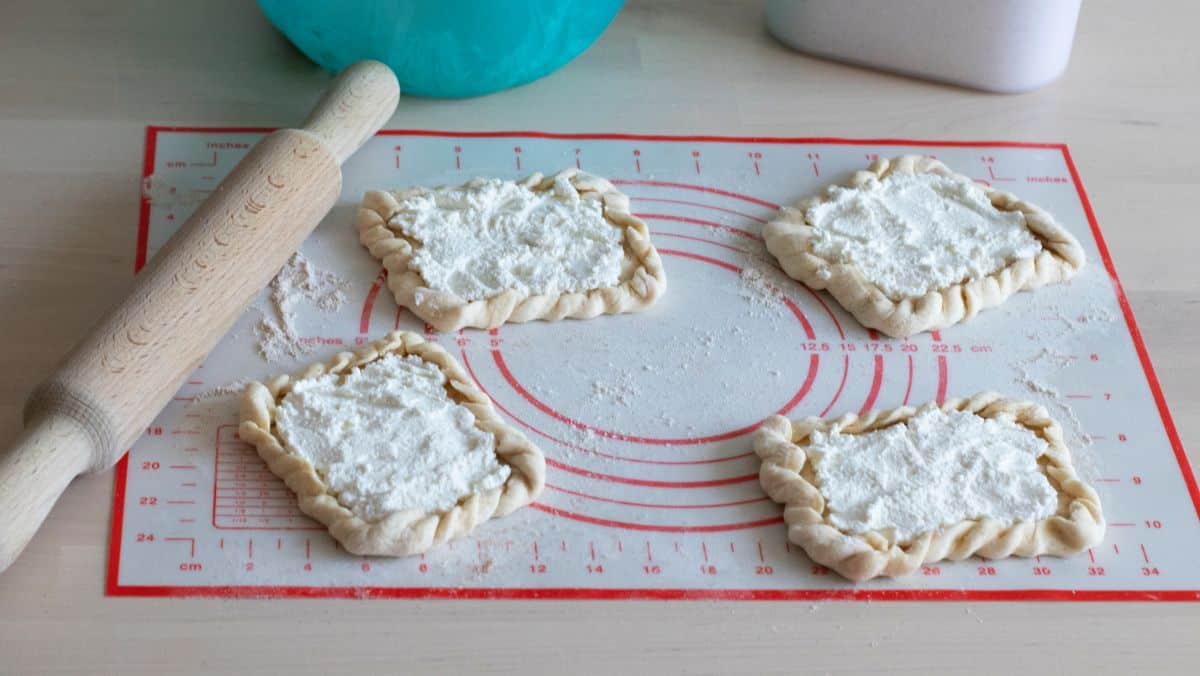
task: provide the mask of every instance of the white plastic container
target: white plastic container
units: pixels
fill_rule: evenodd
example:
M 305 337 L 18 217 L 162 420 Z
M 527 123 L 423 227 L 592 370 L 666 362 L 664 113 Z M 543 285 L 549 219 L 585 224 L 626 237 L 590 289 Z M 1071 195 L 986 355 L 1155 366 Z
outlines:
M 1066 70 L 1082 0 L 767 0 L 766 21 L 769 31 L 785 44 L 812 55 L 995 92 L 1014 93 L 1035 89 L 1054 81 Z

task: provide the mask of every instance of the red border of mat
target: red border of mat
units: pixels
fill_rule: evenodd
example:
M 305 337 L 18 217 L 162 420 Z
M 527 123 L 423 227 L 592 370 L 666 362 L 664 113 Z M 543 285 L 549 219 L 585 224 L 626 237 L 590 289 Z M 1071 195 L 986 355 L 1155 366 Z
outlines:
M 887 601 L 936 600 L 1012 601 L 1200 601 L 1200 590 L 1101 590 L 1025 589 L 1019 590 L 873 589 L 763 590 L 654 589 L 500 588 L 241 586 L 139 586 L 118 584 L 128 460 L 126 455 L 116 467 L 106 592 L 109 596 L 275 598 L 444 598 L 467 599 L 603 599 L 698 600 L 862 600 Z M 1066 144 L 1001 141 L 930 141 L 899 139 L 849 139 L 830 137 L 792 138 L 785 137 L 685 136 L 587 133 L 578 134 L 522 131 L 462 132 L 423 130 L 382 130 L 380 136 L 424 136 L 458 138 L 542 138 L 555 139 L 855 145 L 900 145 L 938 147 L 990 147 L 1060 149 L 1097 245 L 1104 266 L 1109 275 L 1138 356 L 1194 506 L 1200 519 L 1200 490 L 1170 414 L 1149 354 L 1075 165 Z M 268 133 L 275 129 L 263 127 L 195 127 L 147 126 L 142 177 L 152 174 L 159 132 Z M 135 272 L 146 263 L 151 204 L 143 195 L 140 205 Z

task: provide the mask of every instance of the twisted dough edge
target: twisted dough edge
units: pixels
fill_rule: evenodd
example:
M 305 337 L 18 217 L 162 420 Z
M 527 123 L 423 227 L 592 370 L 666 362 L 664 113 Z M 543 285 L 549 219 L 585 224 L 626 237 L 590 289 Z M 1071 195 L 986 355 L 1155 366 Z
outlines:
M 293 375 L 280 375 L 264 383 L 252 382 L 247 386 L 241 403 L 239 437 L 254 446 L 271 471 L 297 494 L 300 510 L 327 526 L 332 536 L 349 552 L 361 555 L 405 556 L 420 553 L 449 540 L 467 534 L 484 521 L 507 514 L 535 499 L 544 486 L 545 466 L 543 454 L 524 435 L 500 419 L 488 398 L 467 376 L 459 364 L 446 350 L 414 333 L 396 331 L 353 352 L 341 352 L 325 363 L 316 363 Z M 450 510 L 434 514 L 413 510 L 392 513 L 376 522 L 365 521 L 340 503 L 307 460 L 287 450 L 274 431 L 275 408 L 298 381 L 330 373 L 342 374 L 390 354 L 413 355 L 440 368 L 447 378 L 447 385 L 457 394 L 455 398 L 475 415 L 477 428 L 495 435 L 497 459 L 511 468 L 509 479 L 499 487 L 464 497 Z
M 394 192 L 368 191 L 357 213 L 356 224 L 360 241 L 376 259 L 381 261 L 388 275 L 388 285 L 398 304 L 408 309 L 439 331 L 454 331 L 464 327 L 495 328 L 507 322 L 519 323 L 535 320 L 585 319 L 600 315 L 641 311 L 650 306 L 666 289 L 666 277 L 659 254 L 651 242 L 647 225 L 630 212 L 629 198 L 604 179 L 570 168 L 550 178 L 537 172 L 517 183 L 535 192 L 550 191 L 558 177 L 566 177 L 583 197 L 591 192 L 602 200 L 604 217 L 611 223 L 623 229 L 626 264 L 635 266 L 621 273 L 623 279 L 618 285 L 556 295 L 526 295 L 510 290 L 485 300 L 467 301 L 453 294 L 428 288 L 420 273 L 408 266 L 418 243 L 387 225 L 399 210 L 398 200 L 415 195 L 430 194 L 437 189 L 416 187 Z
M 1077 476 L 1059 424 L 1039 404 L 1011 399 L 995 393 L 981 393 L 968 398 L 948 400 L 940 408 L 968 412 L 987 418 L 1008 415 L 1047 442 L 1044 471 L 1059 495 L 1059 513 L 1045 519 L 1006 525 L 994 520 L 966 520 L 920 536 L 906 544 L 895 543 L 879 530 L 856 535 L 839 530 L 824 517 L 825 501 L 818 488 L 802 475 L 806 460 L 805 447 L 813 430 L 828 431 L 837 425 L 843 433 L 866 433 L 908 420 L 919 412 L 938 405 L 932 401 L 918 408 L 905 407 L 826 419 L 812 417 L 794 422 L 777 415 L 766 420 L 753 437 L 754 452 L 761 458 L 760 483 L 771 499 L 783 505 L 789 540 L 803 548 L 813 561 L 832 569 L 850 580 L 859 581 L 879 576 L 895 577 L 913 572 L 921 565 L 946 559 L 959 560 L 975 555 L 989 559 L 1046 555 L 1063 556 L 1076 554 L 1101 542 L 1106 528 L 1097 493 Z
M 996 208 L 1003 211 L 1018 211 L 1024 214 L 1027 228 L 1043 243 L 1043 250 L 1033 257 L 1018 260 L 990 275 L 929 292 L 922 296 L 893 300 L 877 285 L 863 277 L 857 267 L 822 257 L 812 251 L 811 242 L 814 228 L 804 219 L 806 210 L 833 198 L 831 185 L 818 195 L 800 200 L 794 206 L 782 208 L 777 217 L 765 226 L 763 233 L 766 246 L 788 275 L 815 290 L 828 289 L 832 296 L 865 327 L 876 329 L 892 337 L 906 337 L 920 332 L 938 330 L 970 319 L 981 310 L 1000 305 L 1014 293 L 1070 279 L 1084 267 L 1086 258 L 1080 242 L 1045 211 L 1008 193 L 978 183 Z M 934 174 L 969 183 L 976 183 L 968 177 L 955 173 L 936 159 L 908 154 L 897 158 L 876 160 L 867 170 L 856 172 L 845 187 L 856 188 L 894 173 Z

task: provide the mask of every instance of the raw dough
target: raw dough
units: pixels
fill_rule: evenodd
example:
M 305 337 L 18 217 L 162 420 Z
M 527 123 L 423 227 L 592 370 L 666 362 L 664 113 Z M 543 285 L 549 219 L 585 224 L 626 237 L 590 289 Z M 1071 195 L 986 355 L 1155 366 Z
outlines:
M 386 268 L 389 286 L 397 302 L 440 331 L 453 331 L 464 327 L 493 328 L 507 322 L 580 318 L 644 310 L 665 291 L 665 274 L 644 222 L 630 214 L 628 198 L 604 179 L 569 168 L 550 178 L 537 173 L 515 184 L 478 179 L 458 187 L 414 188 L 393 192 L 373 191 L 366 193 L 355 220 L 361 242 Z M 428 223 L 433 205 L 458 212 L 432 218 L 453 224 L 447 233 L 465 227 L 464 216 L 502 232 L 481 234 L 470 241 L 495 247 L 490 253 L 439 244 L 423 254 L 423 239 L 439 231 Z M 514 227 L 512 215 L 493 211 L 498 196 L 488 194 L 489 190 L 508 196 L 514 205 L 524 205 L 548 227 L 574 214 L 583 221 L 571 224 L 571 238 L 560 237 L 558 232 L 538 234 L 538 227 Z M 608 239 L 593 227 L 596 214 L 619 233 L 619 259 L 612 259 Z M 562 259 L 556 263 L 538 258 L 528 236 Z M 538 270 L 502 270 L 497 266 L 506 262 L 517 267 L 535 263 Z M 592 264 L 596 270 L 579 270 L 580 264 Z M 420 270 L 431 270 L 428 281 Z
M 783 505 L 789 540 L 803 548 L 812 560 L 856 581 L 882 576 L 894 577 L 914 572 L 920 565 L 945 559 L 958 560 L 973 556 L 995 559 L 1013 556 L 1073 555 L 1101 542 L 1106 527 L 1097 493 L 1077 476 L 1059 426 L 1041 405 L 1010 399 L 990 392 L 967 398 L 946 401 L 940 408 L 945 411 L 961 411 L 987 418 L 1006 417 L 1037 435 L 1048 445 L 1037 461 L 1058 497 L 1056 512 L 1047 518 L 1006 523 L 992 519 L 968 519 L 905 539 L 898 539 L 892 530 L 850 533 L 832 524 L 826 502 L 808 454 L 811 449 L 813 433 L 839 429 L 842 434 L 863 434 L 904 422 L 937 405 L 932 402 L 918 408 L 905 407 L 831 419 L 811 418 L 795 422 L 778 415 L 768 419 L 754 435 L 754 451 L 763 460 L 759 479 L 767 495 Z
M 249 383 L 243 396 L 239 437 L 254 446 L 273 473 L 281 478 L 297 495 L 300 509 L 327 526 L 334 539 L 354 554 L 402 556 L 423 552 L 431 547 L 467 533 L 486 520 L 506 514 L 533 501 L 543 488 L 545 473 L 544 456 L 525 436 L 499 419 L 487 396 L 477 388 L 447 351 L 412 332 L 394 332 L 353 352 L 340 353 L 327 363 L 316 363 L 294 376 L 282 375 L 263 383 Z M 414 358 L 437 368 L 444 376 L 444 393 L 473 417 L 480 438 L 490 438 L 496 461 L 506 468 L 509 476 L 501 482 L 491 481 L 484 471 L 474 492 L 460 496 L 444 509 L 420 507 L 375 513 L 359 495 L 345 504 L 308 459 L 291 449 L 278 427 L 282 416 L 287 423 L 286 399 L 292 391 L 326 386 L 330 373 L 341 379 L 355 379 L 354 373 L 390 357 Z M 336 482 L 344 490 L 347 485 Z
M 816 290 L 825 289 L 863 325 L 894 337 L 904 337 L 920 332 L 940 329 L 969 319 L 981 310 L 998 305 L 1014 293 L 1069 279 L 1085 265 L 1085 256 L 1079 242 L 1046 212 L 1009 194 L 980 184 L 953 172 L 938 160 L 917 156 L 878 160 L 866 171 L 856 172 L 846 187 L 832 185 L 820 194 L 787 207 L 763 229 L 765 244 L 789 276 Z M 1029 232 L 1042 245 L 1040 251 L 1013 240 L 1011 254 L 1034 254 L 1016 259 L 999 269 L 917 295 L 902 295 L 921 286 L 908 278 L 884 286 L 872 281 L 845 251 L 820 240 L 809 218 L 845 196 L 847 189 L 865 188 L 875 192 L 888 177 L 930 175 L 980 189 L 998 211 L 1020 213 Z M 1004 247 L 994 247 L 984 261 L 956 266 L 955 272 L 979 271 Z M 865 255 L 868 248 L 884 253 L 892 248 L 869 243 L 859 253 Z M 946 260 L 934 255 L 933 260 L 945 264 Z M 940 276 L 930 273 L 930 284 Z M 877 278 L 883 271 L 871 271 Z

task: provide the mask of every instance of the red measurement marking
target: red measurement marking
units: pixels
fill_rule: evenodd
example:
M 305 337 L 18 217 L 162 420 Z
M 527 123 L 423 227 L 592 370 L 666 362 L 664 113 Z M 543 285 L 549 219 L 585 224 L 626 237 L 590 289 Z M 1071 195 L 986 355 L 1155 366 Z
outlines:
M 309 539 L 305 539 L 305 558 L 308 559 L 311 557 L 311 544 Z M 422 554 L 422 558 L 424 558 L 423 556 Z
M 535 561 L 539 559 L 539 549 L 538 545 L 536 541 L 534 541 L 532 547 Z
M 1000 177 L 995 174 L 992 166 L 988 165 L 989 178 L 994 181 L 1011 181 L 1015 180 L 1014 178 Z
M 757 547 L 758 557 L 761 562 L 765 562 L 761 541 L 757 542 Z
M 1119 555 L 1119 549 L 1118 545 L 1114 543 L 1113 547 L 1114 551 L 1114 553 Z
M 186 380 L 187 384 L 196 385 L 203 385 L 205 381 L 201 380 L 192 379 L 187 381 Z
M 560 547 L 561 551 L 566 552 L 568 549 L 565 540 L 560 540 Z M 509 543 L 506 543 L 506 550 L 507 548 L 507 544 Z
M 619 538 L 617 541 L 618 549 L 619 552 L 623 552 L 623 547 L 622 542 Z
M 679 544 L 678 542 L 673 542 L 674 551 L 678 553 L 682 553 L 680 549 Z
M 163 541 L 174 542 L 186 542 L 190 543 L 190 557 L 194 559 L 195 553 L 195 538 L 171 537 L 165 537 Z
M 224 548 L 224 539 L 222 538 L 220 538 L 219 543 L 219 549 L 223 550 Z
M 702 553 L 703 559 L 706 563 L 708 560 L 708 553 L 706 545 L 704 542 L 701 543 L 702 547 Z
M 1110 523 L 1109 526 L 1114 527 L 1131 527 L 1136 525 L 1135 523 L 1125 522 L 1119 523 Z
M 646 541 L 646 549 L 647 561 L 652 561 L 651 547 L 649 541 Z
M 635 172 L 639 174 L 641 169 L 640 164 L 640 158 L 635 157 Z
M 589 551 L 590 559 L 594 561 L 596 557 L 594 545 L 590 540 L 589 543 Z
M 1093 397 L 1092 395 L 1080 394 L 1067 394 L 1065 398 L 1072 399 L 1092 399 Z
M 1092 548 L 1090 548 L 1086 551 L 1088 551 L 1089 559 L 1091 563 L 1095 563 L 1095 557 Z
M 1096 480 L 1097 482 L 1102 483 L 1118 483 L 1122 480 L 1114 478 L 1101 478 Z
M 198 484 L 195 482 L 185 482 L 180 484 L 183 487 L 196 487 Z
M 1146 548 L 1144 544 L 1139 544 L 1142 554 L 1145 563 L 1150 563 L 1150 560 Z
M 734 543 L 732 541 L 729 543 L 730 553 L 735 552 Z
M 195 504 L 195 500 L 168 500 L 166 504 Z
M 169 469 L 173 469 L 192 470 L 198 469 L 198 466 L 194 465 L 168 465 Z
M 192 166 L 216 166 L 217 162 L 218 153 L 214 150 L 212 154 L 212 158 L 211 161 L 203 162 L 190 162 L 189 165 Z
M 281 550 L 282 548 L 282 538 L 277 538 L 277 550 Z
M 199 435 L 201 431 L 193 429 L 173 429 L 171 432 L 172 435 Z M 192 398 L 188 398 L 189 401 Z
M 251 560 L 253 557 L 254 549 L 252 537 L 248 542 L 248 556 Z
M 192 518 L 181 518 L 177 520 L 181 523 L 194 523 L 196 519 Z
M 812 167 L 814 174 L 814 176 L 819 177 L 820 175 L 819 169 L 817 164 L 818 163 L 814 162 L 812 163 Z

